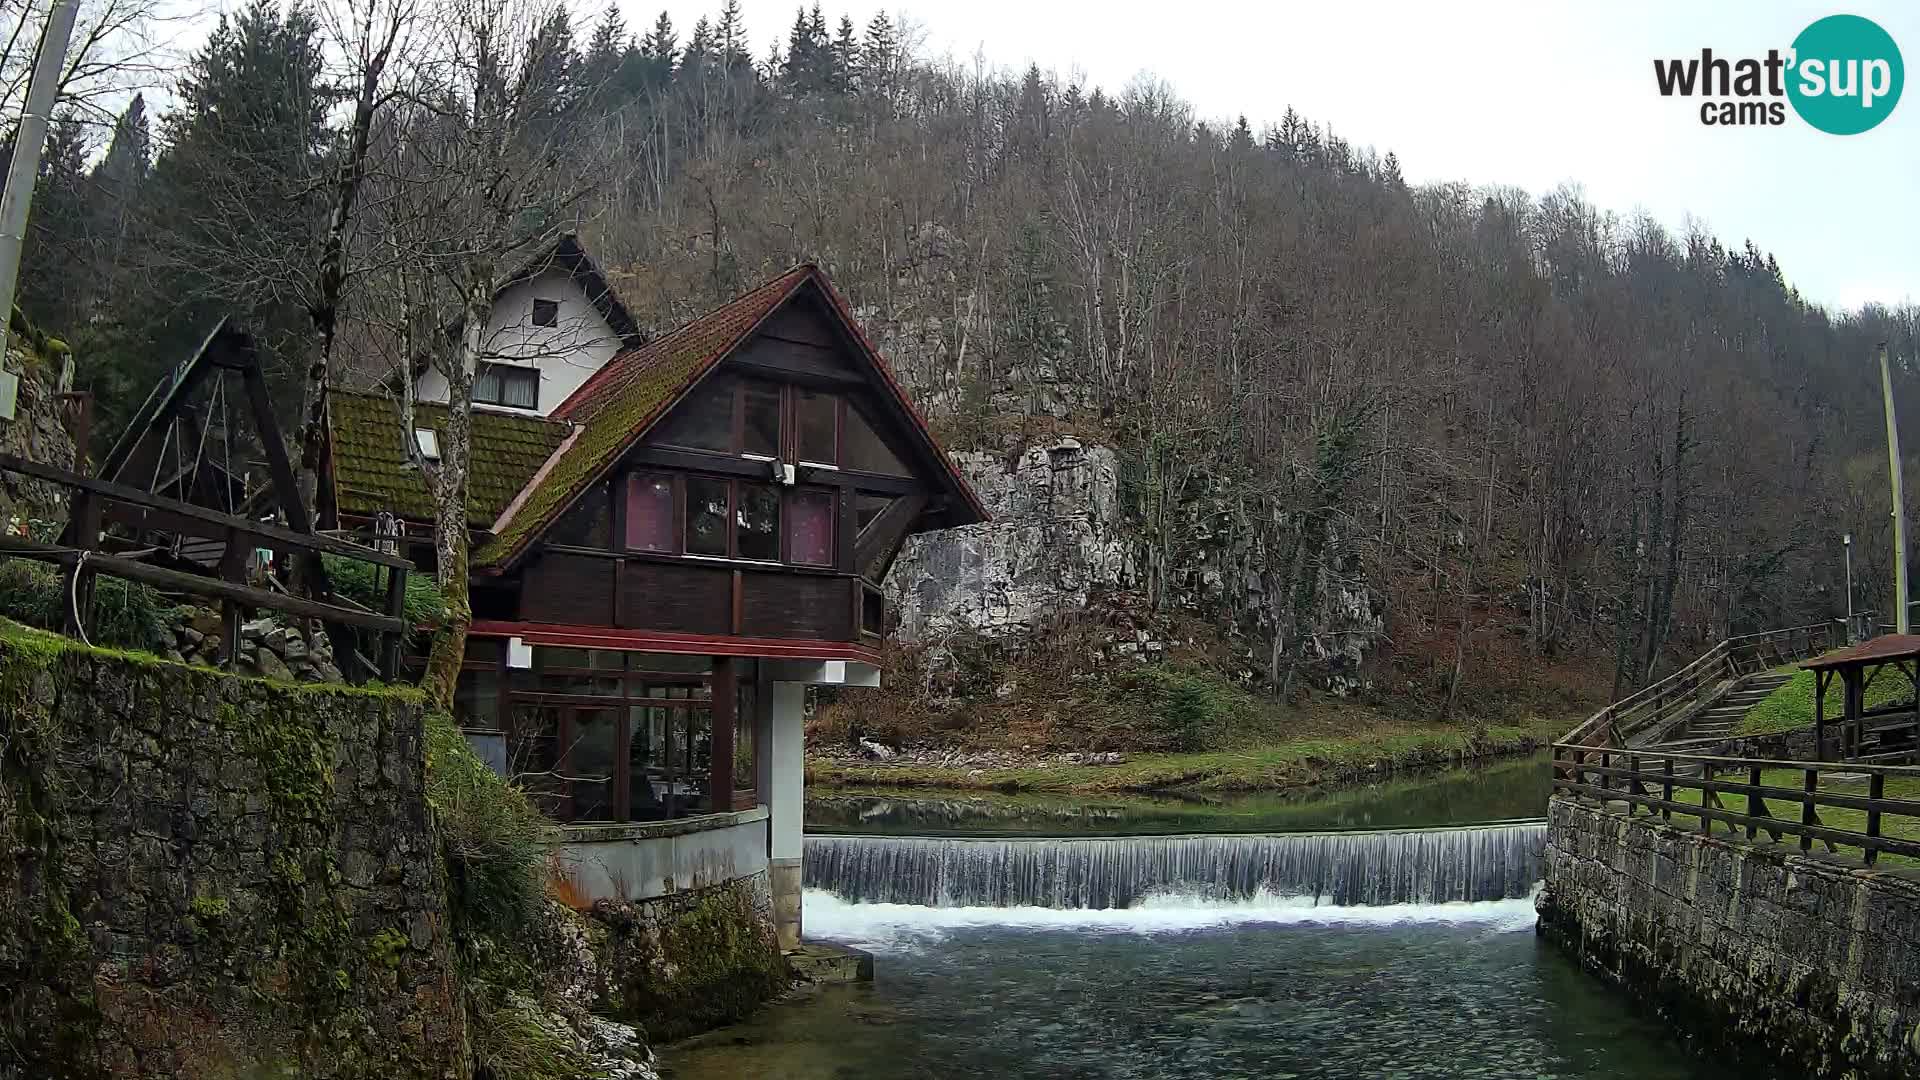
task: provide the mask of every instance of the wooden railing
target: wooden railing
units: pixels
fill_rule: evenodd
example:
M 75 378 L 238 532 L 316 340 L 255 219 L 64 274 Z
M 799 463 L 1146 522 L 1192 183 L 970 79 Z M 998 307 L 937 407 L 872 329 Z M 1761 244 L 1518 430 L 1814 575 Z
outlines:
M 1720 642 L 1685 667 L 1598 711 L 1561 739 L 1561 744 L 1622 748 L 1642 734 L 1664 728 L 1712 701 L 1731 679 L 1811 656 L 1846 643 L 1846 628 L 1838 622 L 1822 622 L 1733 637 Z
M 1592 746 L 1562 742 L 1553 746 L 1555 792 L 1609 806 L 1623 805 L 1629 817 L 1643 812 L 1670 822 L 1676 816 L 1697 818 L 1699 832 L 1711 835 L 1717 822 L 1726 826 L 1727 833 L 1755 840 L 1764 831 L 1776 842 L 1793 835 L 1804 852 L 1818 842 L 1830 851 L 1874 865 L 1881 854 L 1920 859 L 1920 800 L 1904 796 L 1920 794 L 1920 767 L 1762 760 Z M 1779 783 L 1781 773 L 1796 774 L 1794 787 Z M 1886 795 L 1890 782 L 1898 789 L 1894 798 Z
M 230 666 L 239 652 L 241 622 L 249 609 L 267 609 L 337 625 L 369 629 L 383 636 L 376 671 L 389 681 L 397 673 L 401 641 L 408 627 L 403 615 L 406 577 L 413 565 L 406 559 L 342 540 L 229 514 L 1 453 L 0 469 L 65 488 L 69 498 L 69 522 L 64 542 L 50 543 L 24 537 L 0 536 L 0 555 L 53 563 L 71 573 L 68 632 L 84 635 L 93 575 L 100 573 L 216 600 L 222 612 L 222 656 Z M 246 554 L 257 545 L 317 562 L 322 552 L 387 568 L 384 614 L 333 601 L 333 597 L 312 599 L 255 587 L 246 582 Z M 145 552 L 104 550 L 102 527 L 106 522 L 223 542 L 225 554 L 214 577 L 142 562 Z

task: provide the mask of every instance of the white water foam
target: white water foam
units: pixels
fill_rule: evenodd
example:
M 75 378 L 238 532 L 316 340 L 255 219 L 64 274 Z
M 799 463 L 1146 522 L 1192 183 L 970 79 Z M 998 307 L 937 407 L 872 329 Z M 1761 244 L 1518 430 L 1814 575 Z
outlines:
M 1368 906 L 1332 906 L 1311 897 L 1283 897 L 1262 892 L 1246 899 L 1224 900 L 1177 894 L 1154 895 L 1128 908 L 940 907 L 891 903 L 853 903 L 825 890 L 809 889 L 804 892 L 804 923 L 806 934 L 884 953 L 941 940 L 953 931 L 976 928 L 1003 928 L 1104 933 L 1167 934 L 1253 926 L 1380 926 L 1413 923 L 1446 924 L 1475 927 L 1492 932 L 1532 931 L 1536 918 L 1533 898 L 1492 901 Z

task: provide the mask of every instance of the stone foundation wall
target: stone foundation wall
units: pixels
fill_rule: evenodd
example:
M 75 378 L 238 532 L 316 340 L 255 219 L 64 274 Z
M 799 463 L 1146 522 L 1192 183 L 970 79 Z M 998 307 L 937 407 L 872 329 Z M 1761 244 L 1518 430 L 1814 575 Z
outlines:
M 1551 803 L 1538 931 L 1595 973 L 1656 1010 L 1719 1057 L 1737 1059 L 1756 1075 L 1873 1080 L 1920 1075 L 1920 871 L 1867 871 L 1856 864 L 1801 854 L 1798 848 L 1744 843 L 1724 834 L 1708 837 L 1645 817 L 1628 818 L 1556 796 Z
M 604 953 L 614 1015 L 640 1026 L 655 1045 L 740 1020 L 789 987 L 790 973 L 774 932 L 769 885 L 765 870 L 709 887 L 686 890 L 638 902 L 602 900 L 594 905 L 591 915 L 609 931 Z
M 0 988 L 0 1077 L 137 1078 L 279 1076 L 459 1080 L 468 1072 L 467 1029 L 449 948 L 444 871 L 426 799 L 422 707 L 414 695 L 275 683 L 83 647 L 0 621 Z

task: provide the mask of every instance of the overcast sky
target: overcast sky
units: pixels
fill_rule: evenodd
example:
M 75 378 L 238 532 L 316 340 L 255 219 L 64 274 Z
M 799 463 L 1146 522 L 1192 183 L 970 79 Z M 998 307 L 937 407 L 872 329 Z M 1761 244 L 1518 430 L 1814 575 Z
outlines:
M 1676 229 L 1691 215 L 1734 246 L 1749 238 L 1777 256 L 1790 280 L 1810 299 L 1833 306 L 1920 300 L 1920 90 L 1910 89 L 1889 118 L 1867 134 L 1826 136 L 1790 115 L 1786 126 L 1722 129 L 1700 124 L 1697 102 L 1659 98 L 1651 60 L 1698 54 L 1703 45 L 1734 58 L 1787 48 L 1807 23 L 1844 11 L 1873 18 L 1901 45 L 1908 68 L 1920 63 L 1920 4 L 1617 0 L 1590 3 L 1337 0 L 1304 3 L 1203 0 L 1149 4 L 1123 0 L 919 0 L 907 6 L 856 0 L 822 5 L 831 23 L 847 12 L 862 26 L 880 7 L 909 16 L 925 34 L 924 51 L 967 58 L 979 51 L 996 68 L 1023 68 L 1030 63 L 1116 91 L 1142 71 L 1164 78 L 1206 118 L 1245 114 L 1256 129 L 1278 119 L 1288 104 L 1360 145 L 1398 153 L 1408 180 L 1512 184 L 1539 194 L 1565 181 L 1579 182 L 1596 205 L 1625 214 L 1641 207 Z M 757 58 L 793 23 L 794 0 L 742 0 Z M 719 2 L 620 0 L 631 30 L 642 32 L 664 5 L 684 38 L 699 15 L 716 12 Z

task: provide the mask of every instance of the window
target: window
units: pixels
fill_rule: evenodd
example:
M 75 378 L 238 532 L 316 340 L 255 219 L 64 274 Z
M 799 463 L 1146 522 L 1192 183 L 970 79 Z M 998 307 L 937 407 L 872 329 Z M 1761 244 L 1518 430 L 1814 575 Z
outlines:
M 883 594 L 879 590 L 867 585 L 863 589 L 861 609 L 861 633 L 878 636 L 884 634 L 885 606 Z
M 571 546 L 606 549 L 611 547 L 610 509 L 605 484 L 596 484 L 581 495 L 577 502 L 561 517 L 549 534 L 549 542 Z
M 534 299 L 532 306 L 531 320 L 534 326 L 545 327 L 553 327 L 557 325 L 558 319 L 559 305 L 558 301 L 550 299 Z
M 483 362 L 478 366 L 472 389 L 473 403 L 526 409 L 537 408 L 539 373 L 535 368 Z
M 777 458 L 781 454 L 780 432 L 781 386 L 760 382 L 743 383 L 743 430 L 742 453 Z
M 733 423 L 734 383 L 729 380 L 711 380 L 692 396 L 678 405 L 664 423 L 658 438 L 661 443 L 673 446 L 718 452 L 731 452 L 733 445 Z
M 628 476 L 625 547 L 629 550 L 655 552 L 671 552 L 675 550 L 675 524 L 673 483 L 671 477 L 654 473 L 633 473 Z
M 832 492 L 819 490 L 795 491 L 789 498 L 787 524 L 788 561 L 804 565 L 831 566 L 834 562 L 833 544 L 834 536 L 833 523 L 835 500 Z
M 879 436 L 862 411 L 855 408 L 850 401 L 846 410 L 846 421 L 843 436 L 843 458 L 839 465 L 848 469 L 892 476 L 912 476 L 911 471 L 904 465 L 885 440 Z
M 830 394 L 796 387 L 797 456 L 799 460 L 819 464 L 838 464 L 837 431 L 838 398 Z
M 416 428 L 414 434 L 417 447 L 422 458 L 428 461 L 438 461 L 440 457 L 437 435 L 436 431 L 430 428 Z
M 740 484 L 736 524 L 736 551 L 739 558 L 778 562 L 780 558 L 780 491 L 770 484 Z
M 693 554 L 723 556 L 729 554 L 729 538 L 728 523 L 730 503 L 730 484 L 724 480 L 688 476 L 685 481 L 686 497 L 686 553 Z

